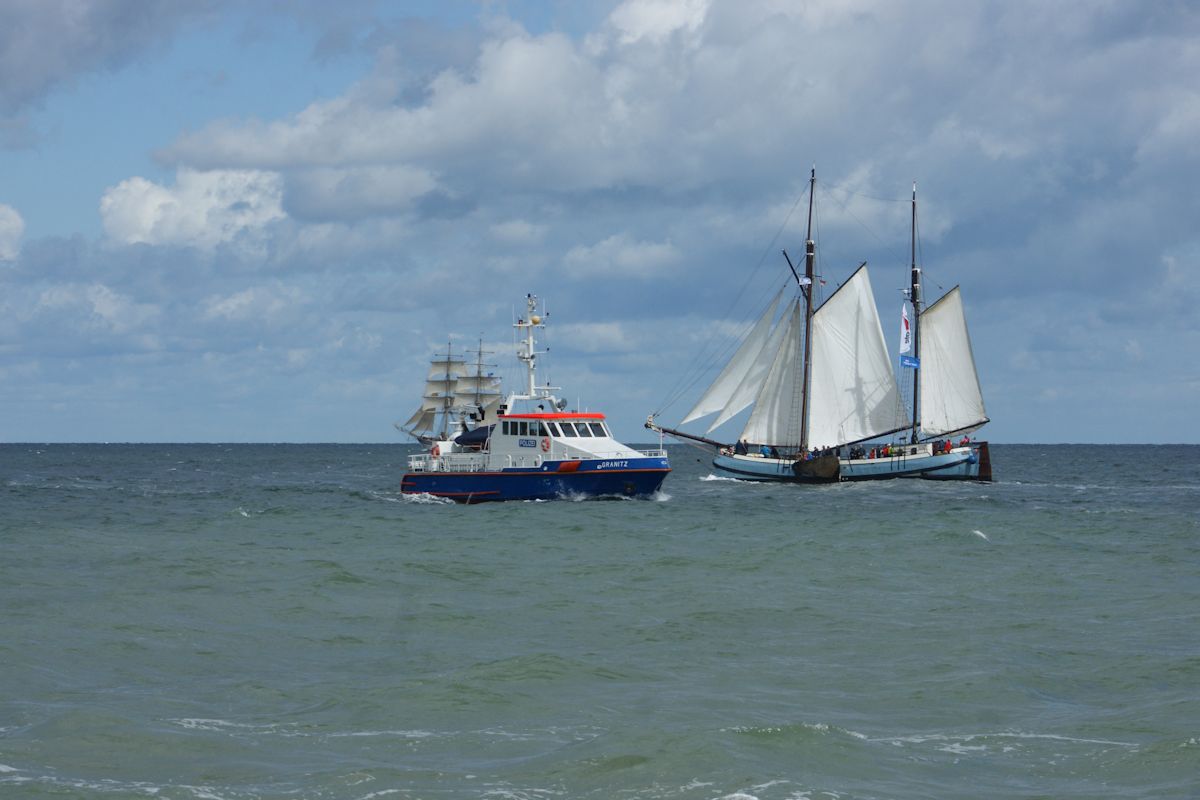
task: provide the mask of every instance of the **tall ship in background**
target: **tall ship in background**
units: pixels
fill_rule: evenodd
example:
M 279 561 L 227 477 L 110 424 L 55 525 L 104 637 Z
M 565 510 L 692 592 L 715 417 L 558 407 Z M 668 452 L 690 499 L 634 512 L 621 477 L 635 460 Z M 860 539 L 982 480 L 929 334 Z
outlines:
M 882 331 L 865 262 L 818 307 L 813 292 L 822 281 L 815 271 L 816 251 L 812 228 L 815 168 L 810 179 L 804 275 L 799 274 L 784 252 L 797 292 L 775 321 L 787 287 L 778 292 L 724 368 L 680 424 L 716 414 L 707 434 L 748 408 L 753 408 L 736 443 L 725 443 L 658 424 L 652 414 L 646 427 L 717 448 L 712 467 L 719 476 L 748 480 L 812 483 L 909 477 L 987 481 L 993 479 L 987 442 L 971 442 L 969 434 L 988 422 L 958 287 L 927 307 L 923 305 L 920 268 L 916 264 L 916 191 L 912 200 L 912 260 L 904 313 L 900 363 L 912 373 L 911 414 L 905 407 Z M 914 323 L 908 332 L 908 306 Z
M 497 365 L 484 363 L 483 357 L 491 354 L 483 350 L 483 343 L 480 339 L 478 349 L 454 354 L 452 342 L 447 341 L 446 353 L 435 355 L 431 362 L 420 405 L 406 422 L 394 424 L 397 429 L 427 446 L 436 441 L 447 439 L 453 431 L 463 432 L 482 423 L 494 423 L 497 410 L 503 398 L 500 378 L 492 370 Z
M 420 440 L 429 450 L 409 457 L 408 470 L 401 480 L 401 492 L 409 495 L 423 494 L 466 503 L 507 500 L 542 500 L 579 497 L 647 497 L 658 491 L 670 469 L 665 450 L 639 451 L 619 442 L 613 435 L 602 412 L 567 411 L 568 402 L 553 394 L 559 387 L 537 384 L 537 357 L 535 330 L 544 329 L 546 314 L 538 310 L 536 295 L 526 295 L 526 314 L 513 323 L 520 339 L 517 356 L 525 368 L 525 386 L 501 399 L 499 379 L 484 371 L 482 342 L 473 369 L 466 357 L 456 358 L 450 348 L 433 360 L 420 407 L 400 429 Z

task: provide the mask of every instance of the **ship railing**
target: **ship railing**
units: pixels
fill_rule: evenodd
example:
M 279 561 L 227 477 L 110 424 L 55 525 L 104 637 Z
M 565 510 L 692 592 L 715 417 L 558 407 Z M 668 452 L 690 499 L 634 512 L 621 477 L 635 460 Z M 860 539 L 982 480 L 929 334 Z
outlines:
M 443 454 L 436 456 L 426 453 L 409 456 L 409 471 L 414 472 L 431 472 L 435 471 L 450 472 L 473 472 L 482 471 L 487 467 L 487 454 L 473 453 L 457 453 Z

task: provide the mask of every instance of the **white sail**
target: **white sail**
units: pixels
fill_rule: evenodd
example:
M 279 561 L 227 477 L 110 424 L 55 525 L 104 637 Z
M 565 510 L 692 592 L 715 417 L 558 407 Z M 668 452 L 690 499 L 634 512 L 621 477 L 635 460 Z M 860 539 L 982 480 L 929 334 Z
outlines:
M 501 394 L 500 378 L 495 376 L 462 375 L 455 380 L 455 392 L 460 399 L 474 401 L 477 394 L 481 397 L 497 396 Z
M 800 303 L 795 302 L 782 335 L 782 344 L 777 351 L 766 378 L 754 402 L 754 409 L 741 436 L 746 442 L 764 444 L 798 444 L 800 436 L 800 415 L 802 388 L 802 379 L 799 341 L 803 323 L 803 312 Z
M 766 342 L 727 402 L 725 407 L 708 428 L 709 433 L 752 404 L 759 395 L 763 384 L 787 336 L 799 336 L 799 329 L 790 330 L 789 321 L 793 312 L 786 312 L 787 316 L 776 325 Z
M 444 380 L 466 374 L 467 370 L 464 359 L 456 356 L 441 356 L 431 360 L 427 380 Z
M 959 288 L 955 287 L 938 301 L 924 310 L 920 315 L 919 423 L 923 436 L 935 436 L 976 427 L 988 421 L 974 360 Z
M 454 400 L 457 389 L 457 379 L 449 380 L 427 380 L 423 395 L 423 406 L 430 407 L 442 408 L 447 397 L 451 402 Z M 434 402 L 434 406 L 428 406 L 430 402 Z
M 906 427 L 905 413 L 899 396 L 890 357 L 886 347 L 866 267 L 862 266 L 814 313 L 812 321 L 812 367 L 808 441 L 810 446 L 821 448 L 833 447 L 885 434 Z
M 726 410 L 731 398 L 761 353 L 768 338 L 778 305 L 783 295 L 783 288 L 770 303 L 766 311 L 754 326 L 750 333 L 708 389 L 680 424 L 685 424 L 718 411 Z M 727 416 L 732 416 L 747 406 L 748 402 Z M 714 423 L 712 427 L 716 427 L 720 423 Z
M 436 411 L 431 409 L 419 408 L 401 427 L 411 430 L 418 431 L 427 431 L 432 429 L 435 423 Z

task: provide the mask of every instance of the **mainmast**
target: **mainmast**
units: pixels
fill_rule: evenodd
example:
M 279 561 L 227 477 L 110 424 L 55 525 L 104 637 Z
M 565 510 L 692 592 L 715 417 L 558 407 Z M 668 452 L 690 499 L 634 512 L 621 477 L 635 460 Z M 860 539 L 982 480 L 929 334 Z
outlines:
M 442 423 L 440 434 L 440 439 L 447 439 L 451 424 L 451 412 L 455 397 L 454 392 L 456 378 L 451 368 L 453 361 L 452 341 L 448 339 L 447 352 L 445 364 L 444 384 L 441 413 Z
M 806 243 L 805 277 L 800 283 L 806 301 L 805 316 L 802 396 L 800 448 L 802 457 L 808 450 L 809 416 L 808 412 L 810 392 L 811 364 L 812 349 L 811 345 L 815 251 L 815 246 L 812 236 L 813 201 L 815 190 L 815 165 L 810 173 L 810 193 L 807 224 Z
M 915 365 L 913 369 L 913 413 L 911 442 L 915 444 L 918 440 L 919 418 L 920 325 L 920 310 L 921 296 L 920 269 L 916 263 L 916 233 L 917 213 L 916 184 L 914 180 L 912 193 L 911 254 L 911 276 L 910 301 L 913 308 L 912 328 L 913 332 L 913 357 Z

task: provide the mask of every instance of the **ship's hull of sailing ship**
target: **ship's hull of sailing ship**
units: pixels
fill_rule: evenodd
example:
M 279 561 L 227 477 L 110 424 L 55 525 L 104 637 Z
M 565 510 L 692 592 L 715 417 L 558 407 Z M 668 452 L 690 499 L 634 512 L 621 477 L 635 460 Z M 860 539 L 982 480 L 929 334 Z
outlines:
M 400 490 L 405 494 L 426 494 L 463 503 L 520 500 L 547 500 L 576 497 L 647 497 L 658 491 L 670 470 L 668 458 L 656 457 L 616 459 L 548 460 L 537 466 L 504 468 L 497 470 L 463 471 L 413 471 L 404 475 Z
M 767 457 L 756 455 L 719 455 L 714 458 L 713 467 L 718 476 L 744 480 L 801 483 L 826 483 L 842 481 L 880 480 L 896 478 L 919 478 L 937 480 L 959 480 L 992 481 L 992 473 L 987 442 L 977 442 L 966 446 L 954 447 L 948 452 L 933 452 L 929 446 L 897 446 L 894 453 L 886 457 L 854 459 L 838 458 L 835 465 L 813 467 L 810 462 L 797 462 L 793 459 Z

